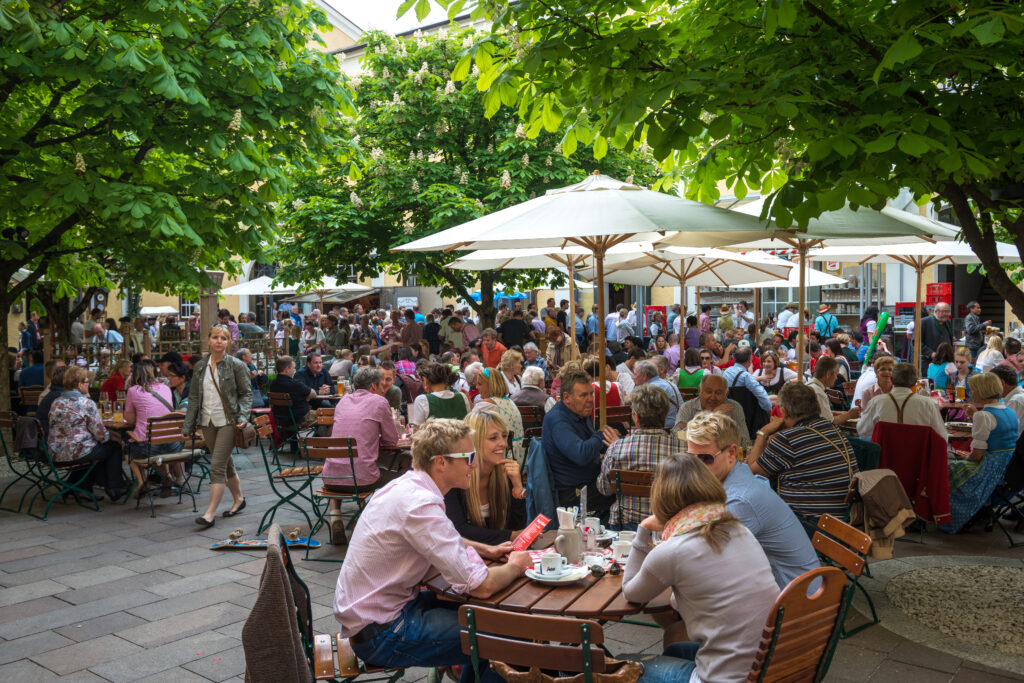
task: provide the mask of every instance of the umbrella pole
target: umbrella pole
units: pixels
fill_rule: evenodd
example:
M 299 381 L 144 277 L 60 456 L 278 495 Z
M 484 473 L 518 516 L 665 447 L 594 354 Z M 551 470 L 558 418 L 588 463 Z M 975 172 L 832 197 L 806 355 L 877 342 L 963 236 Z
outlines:
M 685 323 L 687 313 L 686 302 L 686 281 L 685 277 L 678 278 L 681 292 L 680 298 L 681 308 L 681 314 L 683 318 L 683 322 Z M 682 330 L 685 329 L 685 325 L 681 324 L 680 328 L 682 334 Z
M 699 319 L 701 303 L 700 290 L 700 285 L 695 288 L 695 314 Z
M 605 254 L 604 246 L 594 248 L 595 265 L 598 285 L 599 333 L 599 346 L 598 350 L 599 358 L 599 423 L 602 429 L 606 424 L 606 395 L 604 390 L 606 375 L 606 335 L 604 322 L 605 300 L 604 269 L 603 259 Z
M 921 320 L 922 314 L 921 305 L 923 282 L 923 273 L 924 267 L 922 259 L 918 261 L 915 265 L 917 276 L 916 284 L 915 315 L 914 342 L 913 349 L 914 357 L 912 363 L 921 371 L 921 352 L 920 348 L 921 332 Z M 894 341 L 894 351 L 895 349 L 895 339 Z
M 804 382 L 804 374 L 803 367 L 806 343 L 804 330 L 805 324 L 805 319 L 804 314 L 806 302 L 806 267 L 807 245 L 806 241 L 801 239 L 798 245 L 800 274 L 799 279 L 799 297 L 797 351 L 798 368 L 797 373 L 797 382 Z
M 575 310 L 576 306 L 574 292 L 574 258 L 570 256 L 567 260 L 567 266 L 569 278 L 568 289 L 569 313 L 567 317 L 567 332 L 570 336 L 573 343 L 576 343 L 575 334 Z
M 760 316 L 761 308 L 761 292 L 760 288 L 754 288 L 754 295 L 755 331 L 755 338 L 752 342 L 752 346 L 755 348 L 759 347 L 761 336 L 761 320 Z

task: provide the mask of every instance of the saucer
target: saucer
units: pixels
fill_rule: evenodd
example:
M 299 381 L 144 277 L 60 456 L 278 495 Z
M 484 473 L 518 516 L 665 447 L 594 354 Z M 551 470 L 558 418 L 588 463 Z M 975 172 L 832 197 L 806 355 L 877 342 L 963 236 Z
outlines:
M 552 579 L 557 579 L 562 577 L 571 572 L 575 569 L 572 565 L 568 565 L 556 572 L 546 572 L 542 573 L 539 567 L 539 564 L 535 564 L 530 570 L 537 575 Z
M 568 570 L 556 576 L 549 574 L 541 574 L 532 569 L 526 569 L 525 574 L 528 578 L 541 583 L 549 585 L 561 585 L 573 583 L 586 577 L 590 572 L 587 567 L 570 567 Z

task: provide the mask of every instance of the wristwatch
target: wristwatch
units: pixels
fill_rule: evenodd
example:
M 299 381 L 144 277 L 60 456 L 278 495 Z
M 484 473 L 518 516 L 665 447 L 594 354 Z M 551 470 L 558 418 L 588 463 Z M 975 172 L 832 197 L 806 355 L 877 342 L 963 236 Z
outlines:
M 768 439 L 769 435 L 765 433 L 761 430 L 757 430 L 756 432 L 756 436 L 762 437 L 766 439 Z

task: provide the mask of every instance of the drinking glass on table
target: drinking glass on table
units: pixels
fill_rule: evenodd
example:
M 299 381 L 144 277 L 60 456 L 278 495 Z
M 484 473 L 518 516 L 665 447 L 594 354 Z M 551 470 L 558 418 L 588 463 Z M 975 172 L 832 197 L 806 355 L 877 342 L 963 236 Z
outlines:
M 336 385 L 337 389 L 337 393 L 340 395 L 344 395 L 345 391 L 344 385 L 344 381 L 339 379 Z
M 955 395 L 957 401 L 964 401 L 966 397 L 966 389 L 963 385 L 958 385 L 955 389 Z
M 101 400 L 100 405 L 102 419 L 106 420 L 111 418 L 112 412 L 111 404 L 109 400 Z
M 124 401 L 116 401 L 114 404 L 114 409 L 112 418 L 114 422 L 118 422 L 119 423 L 124 421 Z

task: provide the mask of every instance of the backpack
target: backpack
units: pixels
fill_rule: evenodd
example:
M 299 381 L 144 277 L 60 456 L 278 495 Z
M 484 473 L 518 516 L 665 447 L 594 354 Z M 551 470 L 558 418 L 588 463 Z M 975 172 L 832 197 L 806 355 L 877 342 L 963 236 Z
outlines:
M 755 440 L 757 431 L 768 423 L 770 416 L 768 412 L 761 408 L 753 392 L 745 386 L 737 386 L 736 382 L 741 374 L 737 374 L 728 390 L 728 398 L 737 402 L 743 410 L 747 428 L 751 441 Z
M 422 381 L 414 375 L 406 374 L 400 374 L 396 376 L 401 380 L 401 386 L 403 403 L 411 404 L 420 395 L 424 393 Z

